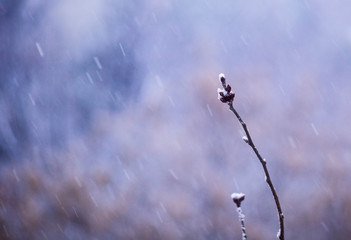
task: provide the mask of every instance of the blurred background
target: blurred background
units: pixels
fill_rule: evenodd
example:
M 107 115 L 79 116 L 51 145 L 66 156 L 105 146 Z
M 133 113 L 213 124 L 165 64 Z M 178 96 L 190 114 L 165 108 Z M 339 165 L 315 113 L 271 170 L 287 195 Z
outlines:
M 218 74 L 224 72 L 236 95 L 234 105 L 248 125 L 255 143 L 266 160 L 285 215 L 287 239 L 351 239 L 351 193 L 347 187 L 351 179 L 351 133 L 350 122 L 351 62 L 351 25 L 350 4 L 347 0 L 330 1 L 306 0 L 284 1 L 246 1 L 168 0 L 139 1 L 83 0 L 42 1 L 36 0 L 0 0 L 0 239 L 240 239 L 241 235 L 235 207 L 230 197 L 232 192 L 244 192 L 247 196 L 242 206 L 246 219 L 247 232 L 250 239 L 275 239 L 278 228 L 277 212 L 260 164 L 247 144 L 242 140 L 243 130 L 227 106 L 217 100 Z

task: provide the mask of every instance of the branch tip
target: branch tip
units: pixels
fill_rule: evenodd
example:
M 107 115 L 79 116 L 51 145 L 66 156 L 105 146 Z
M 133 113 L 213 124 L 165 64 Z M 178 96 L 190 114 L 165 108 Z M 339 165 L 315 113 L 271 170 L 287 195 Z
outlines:
M 245 194 L 243 193 L 234 193 L 230 195 L 232 196 L 231 197 L 233 201 L 237 206 L 238 207 L 240 207 L 241 203 L 245 198 Z
M 267 184 L 268 184 L 274 199 L 279 216 L 279 230 L 276 236 L 281 240 L 285 240 L 284 233 L 284 217 L 277 193 L 274 187 L 267 167 L 266 160 L 261 155 L 257 149 L 251 137 L 248 129 L 245 122 L 242 119 L 239 114 L 233 106 L 233 102 L 235 95 L 231 90 L 231 86 L 226 84 L 226 80 L 224 74 L 219 74 L 219 79 L 224 89 L 218 89 L 218 98 L 221 102 L 229 104 L 229 108 L 234 114 L 242 126 L 243 130 L 244 130 L 246 135 L 241 138 L 252 148 L 252 149 L 256 155 L 260 162 L 263 168 L 265 175 L 265 180 Z M 241 211 L 240 204 L 245 199 L 245 194 L 239 193 L 234 193 L 231 195 L 234 202 L 237 206 L 238 211 Z M 243 239 L 246 239 L 245 231 L 243 231 Z M 243 220 L 242 222 L 242 228 L 243 226 Z

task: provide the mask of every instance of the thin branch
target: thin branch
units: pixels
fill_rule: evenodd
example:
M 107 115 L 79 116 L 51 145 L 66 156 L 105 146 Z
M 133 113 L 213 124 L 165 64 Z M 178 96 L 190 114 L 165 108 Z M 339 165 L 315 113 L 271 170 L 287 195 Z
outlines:
M 237 211 L 240 223 L 241 223 L 242 239 L 243 240 L 247 240 L 247 238 L 246 229 L 244 223 L 244 215 L 243 215 L 241 207 L 237 207 Z
M 239 121 L 243 128 L 247 137 L 247 142 L 251 147 L 255 153 L 261 164 L 264 170 L 265 175 L 267 184 L 268 184 L 273 195 L 274 199 L 277 209 L 279 218 L 280 226 L 280 230 L 278 233 L 278 237 L 280 240 L 284 240 L 284 217 L 279 200 L 278 196 L 271 180 L 270 176 L 265 159 L 263 159 L 252 140 L 251 136 L 245 123 L 240 116 L 233 106 L 232 102 L 229 103 L 229 108 L 235 115 Z
M 276 206 L 278 212 L 279 222 L 279 230 L 277 236 L 280 240 L 284 240 L 284 217 L 279 200 L 278 196 L 272 182 L 267 166 L 265 159 L 263 159 L 252 140 L 251 136 L 245 123 L 240 116 L 233 106 L 233 102 L 235 95 L 231 90 L 231 87 L 228 83 L 227 85 L 225 76 L 221 73 L 219 76 L 219 79 L 224 89 L 217 89 L 218 94 L 218 98 L 221 102 L 229 104 L 229 109 L 233 112 L 245 131 L 246 137 L 243 137 L 243 140 L 252 148 L 260 162 L 263 168 L 265 174 L 265 178 L 267 183 L 268 184 L 273 195 Z
M 242 240 L 247 240 L 247 237 L 245 225 L 245 220 L 244 222 L 245 217 L 243 213 L 242 214 L 241 203 L 245 198 L 245 194 L 241 193 L 233 193 L 231 196 L 234 203 L 236 204 L 237 210 L 238 215 L 241 226 L 242 238 Z

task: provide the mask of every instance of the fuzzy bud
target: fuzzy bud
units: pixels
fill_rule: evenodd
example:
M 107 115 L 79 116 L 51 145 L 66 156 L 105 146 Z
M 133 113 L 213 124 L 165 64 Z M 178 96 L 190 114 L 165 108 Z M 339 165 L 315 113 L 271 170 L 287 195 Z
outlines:
M 226 103 L 227 101 L 225 97 L 221 97 L 220 100 L 221 102 Z
M 224 85 L 226 84 L 226 79 L 224 74 L 222 73 L 219 74 L 219 79 L 223 86 Z
M 247 143 L 249 143 L 248 137 L 247 136 L 243 136 L 242 139 Z
M 227 93 L 228 98 L 228 102 L 232 102 L 235 96 L 235 94 L 231 92 L 228 94 Z
M 218 95 L 218 99 L 220 99 L 224 97 L 225 95 L 224 94 L 224 90 L 219 88 L 217 90 Z
M 222 84 L 223 88 L 222 89 L 218 88 L 217 92 L 218 94 L 218 98 L 221 102 L 226 103 L 227 103 L 230 105 L 232 104 L 234 99 L 235 95 L 231 90 L 232 90 L 231 86 L 226 84 L 226 80 L 224 74 L 222 73 L 220 74 L 219 75 L 219 79 Z
M 228 84 L 225 89 L 229 94 L 231 91 L 231 86 Z
M 238 207 L 240 207 L 241 203 L 245 198 L 245 194 L 241 193 L 234 193 L 230 195 L 232 196 L 231 197 L 233 201 L 237 206 Z

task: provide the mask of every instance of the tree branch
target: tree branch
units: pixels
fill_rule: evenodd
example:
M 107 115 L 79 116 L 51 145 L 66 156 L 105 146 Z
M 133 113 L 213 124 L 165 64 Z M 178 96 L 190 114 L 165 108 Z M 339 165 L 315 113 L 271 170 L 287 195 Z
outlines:
M 251 136 L 245 123 L 240 116 L 233 106 L 233 101 L 236 94 L 231 91 L 231 87 L 228 83 L 227 85 L 225 77 L 223 73 L 219 74 L 219 79 L 224 89 L 217 89 L 218 98 L 221 102 L 229 104 L 229 108 L 234 114 L 239 121 L 243 128 L 245 132 L 246 136 L 243 137 L 243 139 L 252 149 L 254 151 L 262 166 L 265 174 L 265 180 L 269 186 L 274 198 L 274 199 L 278 213 L 279 221 L 279 230 L 277 236 L 280 240 L 284 240 L 284 217 L 279 200 L 278 196 L 272 182 L 267 166 L 265 159 L 263 159 L 252 140 Z
M 278 212 L 280 227 L 277 236 L 280 240 L 284 240 L 284 217 L 279 200 L 278 196 L 274 187 L 268 170 L 266 161 L 262 157 L 256 147 L 252 140 L 251 136 L 245 123 L 240 116 L 233 106 L 233 105 L 232 101 L 227 104 L 229 105 L 229 109 L 233 112 L 239 121 L 246 134 L 247 140 L 248 145 L 252 148 L 260 162 L 263 168 L 265 174 L 265 178 L 267 183 L 268 184 L 273 195 L 276 206 Z

